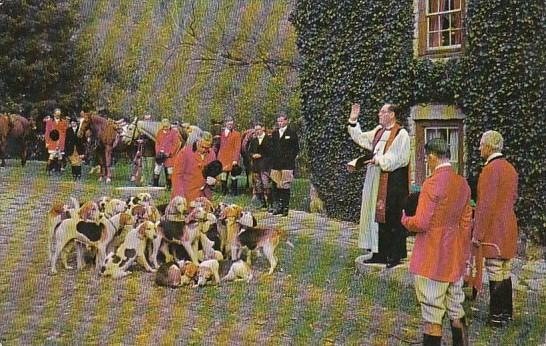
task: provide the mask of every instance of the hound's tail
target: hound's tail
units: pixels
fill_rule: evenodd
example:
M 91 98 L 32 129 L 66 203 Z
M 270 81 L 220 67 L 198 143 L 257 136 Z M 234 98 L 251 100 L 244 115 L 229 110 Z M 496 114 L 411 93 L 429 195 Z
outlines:
M 285 241 L 287 245 L 291 247 L 291 248 L 295 248 L 295 246 L 290 242 L 288 238 L 288 234 L 286 230 L 278 230 L 280 238 L 280 239 Z
M 77 217 L 79 213 L 80 205 L 79 201 L 75 198 L 74 197 L 70 197 L 71 200 L 74 206 L 74 210 L 70 212 L 71 216 L 71 218 L 75 218 Z

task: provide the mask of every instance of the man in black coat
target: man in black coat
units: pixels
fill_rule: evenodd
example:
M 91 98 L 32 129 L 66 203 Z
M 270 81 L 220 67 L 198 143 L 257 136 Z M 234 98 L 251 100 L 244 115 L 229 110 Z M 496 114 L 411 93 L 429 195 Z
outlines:
M 73 179 L 77 180 L 81 179 L 82 165 L 85 149 L 83 139 L 78 138 L 77 134 L 79 129 L 79 121 L 75 118 L 70 119 L 70 125 L 66 131 L 65 150 L 65 154 L 70 160 Z
M 270 163 L 271 171 L 270 175 L 273 182 L 272 187 L 272 199 L 276 206 L 270 209 L 273 214 L 287 216 L 288 212 L 290 197 L 290 188 L 294 177 L 295 161 L 299 151 L 299 141 L 295 130 L 288 127 L 288 118 L 285 113 L 281 113 L 277 119 L 278 128 L 272 133 L 271 148 L 271 159 Z
M 254 132 L 253 137 L 250 142 L 248 151 L 251 162 L 251 167 L 253 178 L 253 191 L 259 203 L 259 208 L 267 208 L 268 203 L 271 203 L 270 180 L 269 164 L 271 152 L 270 146 L 271 144 L 271 140 L 265 132 L 265 128 L 262 123 L 257 123 L 254 128 Z

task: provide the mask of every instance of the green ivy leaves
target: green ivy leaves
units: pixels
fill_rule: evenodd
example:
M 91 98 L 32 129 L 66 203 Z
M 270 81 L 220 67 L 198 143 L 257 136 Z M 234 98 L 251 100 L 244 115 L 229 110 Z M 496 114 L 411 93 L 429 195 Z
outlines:
M 481 134 L 487 129 L 496 129 L 505 136 L 505 154 L 518 170 L 520 177 L 520 198 L 516 207 L 522 229 L 535 236 L 543 237 L 546 223 L 546 142 L 545 138 L 546 118 L 546 56 L 545 52 L 546 40 L 545 9 L 541 0 L 523 1 L 469 1 L 464 52 L 460 58 L 434 61 L 426 59 L 413 59 L 412 43 L 414 28 L 413 1 L 323 1 L 299 0 L 291 19 L 298 33 L 297 45 L 302 59 L 302 67 L 300 72 L 302 107 L 306 133 L 305 139 L 309 148 L 312 179 L 331 216 L 357 220 L 361 200 L 362 174 L 347 174 L 343 164 L 360 153 L 347 134 L 346 123 L 351 103 L 360 102 L 362 106 L 361 126 L 370 129 L 377 123 L 377 111 L 384 101 L 401 103 L 407 110 L 412 105 L 420 103 L 454 104 L 462 108 L 466 116 L 465 125 L 466 167 L 468 177 L 477 177 L 483 163 L 478 150 Z

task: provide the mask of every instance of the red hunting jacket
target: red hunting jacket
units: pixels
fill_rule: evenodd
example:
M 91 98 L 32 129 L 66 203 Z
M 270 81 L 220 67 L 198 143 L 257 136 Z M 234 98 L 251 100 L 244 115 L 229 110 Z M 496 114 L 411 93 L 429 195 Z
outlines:
M 198 152 L 193 150 L 193 146 L 188 146 L 181 150 L 180 150 L 174 159 L 174 165 L 172 177 L 173 188 L 171 195 L 171 199 L 177 196 L 181 196 L 185 197 L 188 203 L 199 197 L 206 197 L 211 200 L 212 194 L 211 189 L 209 188 L 202 189 L 206 182 L 205 178 L 203 175 L 203 168 L 209 163 L 215 160 L 216 156 L 213 150 L 203 157 Z
M 223 167 L 223 171 L 228 171 L 229 173 L 232 169 L 233 161 L 239 162 L 240 157 L 241 145 L 242 140 L 240 132 L 233 130 L 226 136 L 225 129 L 222 129 L 220 140 L 220 148 L 218 154 L 218 160 L 221 161 Z
M 156 136 L 156 140 L 155 149 L 156 154 L 163 150 L 168 157 L 164 164 L 165 167 L 173 167 L 174 163 L 174 156 L 179 148 L 181 144 L 179 133 L 177 129 L 171 128 L 165 132 L 162 128 L 157 132 Z
M 512 165 L 505 159 L 501 155 L 491 160 L 483 169 L 478 180 L 476 213 L 475 214 L 474 238 L 482 242 L 497 244 L 500 249 L 500 258 L 508 259 L 515 258 L 518 233 L 518 229 L 514 206 L 517 200 L 518 188 L 518 174 Z M 485 258 L 498 258 L 497 250 L 493 247 L 489 246 L 483 246 L 483 254 Z
M 472 210 L 470 204 L 470 189 L 465 179 L 453 171 L 450 166 L 438 168 L 433 172 L 432 176 L 425 180 L 419 196 L 418 205 L 415 216 L 406 218 L 402 223 L 409 231 L 417 233 L 410 264 L 410 272 L 436 281 L 447 282 L 455 282 L 463 276 L 466 266 L 466 261 L 470 255 Z
M 68 123 L 65 119 L 61 119 L 57 123 L 53 118 L 46 121 L 45 124 L 45 138 L 44 138 L 47 150 L 50 151 L 54 151 L 58 147 L 61 152 L 64 152 L 65 141 L 66 137 L 66 132 L 68 127 Z M 59 138 L 57 141 L 53 141 L 50 137 L 50 132 L 56 129 L 59 133 Z

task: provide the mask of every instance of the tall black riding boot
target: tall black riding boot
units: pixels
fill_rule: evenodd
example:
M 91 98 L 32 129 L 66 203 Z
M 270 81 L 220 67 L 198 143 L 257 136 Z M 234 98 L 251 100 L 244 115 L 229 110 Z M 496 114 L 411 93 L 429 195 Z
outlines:
M 76 166 L 75 168 L 76 176 L 76 180 L 80 180 L 81 179 L 82 171 L 82 166 Z
M 171 177 L 170 175 L 166 175 L 166 186 L 167 190 L 169 190 L 170 191 L 172 187 L 172 182 Z
M 222 195 L 227 195 L 228 190 L 227 185 L 227 180 L 223 181 L 222 179 L 221 183 L 221 187 L 222 191 L 221 190 Z
M 441 344 L 441 336 L 435 336 L 427 334 L 423 334 L 423 346 L 440 346 Z
M 77 178 L 77 166 L 71 166 L 71 171 L 73 179 L 74 180 L 78 179 Z
M 513 309 L 512 286 L 512 282 L 511 278 L 508 278 L 502 281 L 502 285 L 503 303 L 502 316 L 504 321 L 507 322 L 512 320 L 513 313 Z
M 503 300 L 502 281 L 489 281 L 490 300 L 489 307 L 490 308 L 489 319 L 489 324 L 493 327 L 503 327 L 503 318 L 502 314 L 503 310 Z
M 466 325 L 466 321 L 465 316 L 457 321 L 450 321 L 452 334 L 453 346 L 467 346 L 469 345 L 468 334 L 468 330 Z
M 153 176 L 153 185 L 154 187 L 158 187 L 159 186 L 159 182 L 160 176 L 155 174 Z
M 282 215 L 284 216 L 288 216 L 289 212 L 290 193 L 290 189 L 283 189 L 283 196 Z
M 53 160 L 49 159 L 48 159 L 46 167 L 46 171 L 48 175 L 50 175 L 53 168 Z
M 276 200 L 277 202 L 275 208 L 273 212 L 273 215 L 279 215 L 283 214 L 284 207 L 285 203 L 285 194 L 284 189 L 281 189 L 277 188 L 276 191 Z
M 268 212 L 270 213 L 274 213 L 276 209 L 276 206 L 278 202 L 278 191 L 275 185 L 276 184 L 272 184 L 271 189 L 269 196 L 269 207 Z
M 267 203 L 265 197 L 263 193 L 259 194 L 257 194 L 258 202 L 259 202 L 258 209 L 268 208 L 267 207 Z
M 233 196 L 237 196 L 238 193 L 237 188 L 238 183 L 237 180 L 232 178 L 231 183 L 231 195 Z

